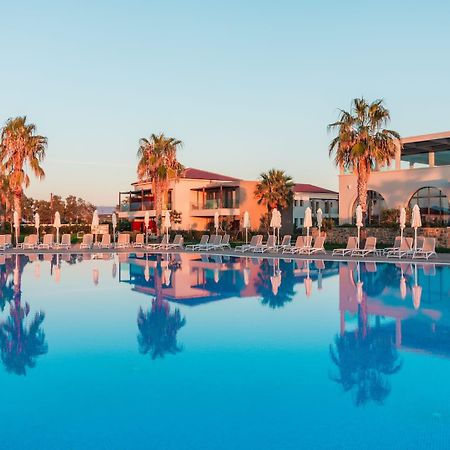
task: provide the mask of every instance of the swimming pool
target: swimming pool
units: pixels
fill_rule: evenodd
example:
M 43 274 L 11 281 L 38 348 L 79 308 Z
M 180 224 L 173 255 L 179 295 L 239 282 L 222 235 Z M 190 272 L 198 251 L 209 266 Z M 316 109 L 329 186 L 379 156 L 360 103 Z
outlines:
M 1 421 L 1 448 L 90 449 L 108 448 L 201 449 L 395 448 L 443 448 L 448 445 L 450 418 L 450 267 L 434 265 L 316 262 L 195 255 L 100 254 L 96 255 L 40 255 L 0 257 Z

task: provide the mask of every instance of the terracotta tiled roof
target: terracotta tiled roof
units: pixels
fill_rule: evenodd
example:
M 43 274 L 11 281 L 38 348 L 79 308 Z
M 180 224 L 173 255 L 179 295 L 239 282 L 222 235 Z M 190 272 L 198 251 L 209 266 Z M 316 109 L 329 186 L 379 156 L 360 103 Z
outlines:
M 337 192 L 310 184 L 296 183 L 294 186 L 294 192 L 316 193 L 324 193 L 337 194 Z
M 206 180 L 223 181 L 237 181 L 238 179 L 224 175 L 211 172 L 193 168 L 186 168 L 184 173 L 183 178 L 196 179 Z

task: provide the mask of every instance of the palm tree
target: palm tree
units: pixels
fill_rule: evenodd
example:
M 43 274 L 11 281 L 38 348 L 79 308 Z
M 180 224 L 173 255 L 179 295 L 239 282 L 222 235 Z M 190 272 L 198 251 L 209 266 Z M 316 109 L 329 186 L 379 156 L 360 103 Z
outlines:
M 39 179 L 43 178 L 45 174 L 40 164 L 41 164 L 45 156 L 45 150 L 47 146 L 47 138 L 36 134 L 36 125 L 26 123 L 26 116 L 9 118 L 2 131 L 0 149 L 0 165 L 8 177 L 10 186 L 14 199 L 14 210 L 19 214 L 19 221 L 21 218 L 21 202 L 24 188 L 28 187 L 30 183 L 30 179 L 26 168 L 30 168 L 32 173 Z
M 140 143 L 138 153 L 139 160 L 137 170 L 139 180 L 150 180 L 152 184 L 152 189 L 155 200 L 156 219 L 158 231 L 159 231 L 163 206 L 163 200 L 167 198 L 169 182 L 178 180 L 181 176 L 184 170 L 184 166 L 177 160 L 177 149 L 182 145 L 181 141 L 174 138 L 167 137 L 162 133 L 158 135 L 152 134 L 149 139 L 144 138 L 140 139 Z
M 272 169 L 265 173 L 260 173 L 260 180 L 257 185 L 254 194 L 257 200 L 258 204 L 266 204 L 269 213 L 274 208 L 285 208 L 291 203 L 293 196 L 292 190 L 294 185 L 292 178 L 286 174 L 283 170 Z
M 395 156 L 397 145 L 400 145 L 400 136 L 397 132 L 384 128 L 390 120 L 390 111 L 384 107 L 383 100 L 376 100 L 369 104 L 364 98 L 357 98 L 352 101 L 351 111 L 340 110 L 340 115 L 337 121 L 328 125 L 328 130 L 337 130 L 337 135 L 331 142 L 329 146 L 329 154 L 334 156 L 335 164 L 346 169 L 353 169 L 357 176 L 357 202 L 361 207 L 365 217 L 367 212 L 367 186 L 370 173 L 375 166 L 389 164 Z

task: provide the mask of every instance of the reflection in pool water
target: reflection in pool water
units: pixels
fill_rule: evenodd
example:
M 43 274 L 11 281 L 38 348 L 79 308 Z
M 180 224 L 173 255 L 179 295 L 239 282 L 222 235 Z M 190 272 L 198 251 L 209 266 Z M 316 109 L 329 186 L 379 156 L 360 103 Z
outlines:
M 113 255 L 40 255 L 0 257 L 0 340 L 3 371 L 4 401 L 16 415 L 27 408 L 35 435 L 39 435 L 45 448 L 146 448 L 148 444 L 139 431 L 151 424 L 153 448 L 298 448 L 302 446 L 354 448 L 376 446 L 410 448 L 420 438 L 434 444 L 445 438 L 450 419 L 448 379 L 450 375 L 450 268 L 446 266 L 352 262 L 345 263 L 281 259 L 243 258 L 191 254 L 153 255 L 136 253 Z M 33 442 L 21 433 L 20 427 L 14 425 L 3 435 L 6 448 L 33 447 Z M 176 411 L 183 411 L 184 422 L 178 421 L 176 434 L 168 422 Z M 280 416 L 276 427 L 260 427 L 267 414 Z M 382 410 L 384 433 L 381 437 L 374 426 Z M 356 423 L 360 426 L 350 439 L 344 437 Z M 41 407 L 38 392 L 45 390 L 47 398 Z M 226 433 L 230 426 L 235 430 L 232 436 Z M 408 431 L 398 435 L 398 428 Z

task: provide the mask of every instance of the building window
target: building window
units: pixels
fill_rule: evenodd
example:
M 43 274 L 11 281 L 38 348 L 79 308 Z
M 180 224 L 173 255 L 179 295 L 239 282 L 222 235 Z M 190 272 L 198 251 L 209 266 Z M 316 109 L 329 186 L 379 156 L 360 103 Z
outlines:
M 411 198 L 409 202 L 409 207 L 412 208 L 417 204 L 419 206 L 423 223 L 436 224 L 450 225 L 450 205 L 447 196 L 439 189 L 431 187 L 425 187 L 418 190 Z
M 329 214 L 330 210 L 330 203 L 327 201 L 325 201 L 325 205 L 324 210 L 325 208 L 325 214 Z
M 299 200 L 299 206 L 302 207 L 303 207 L 303 200 Z

